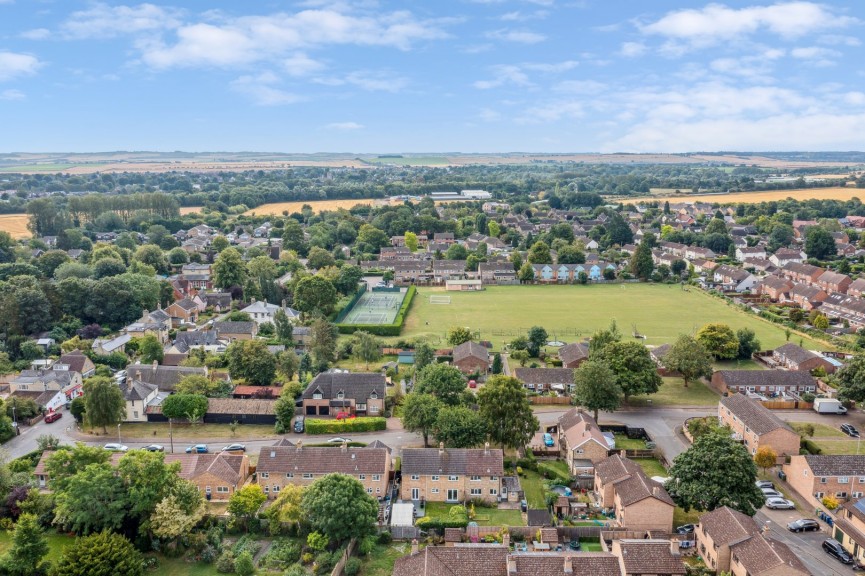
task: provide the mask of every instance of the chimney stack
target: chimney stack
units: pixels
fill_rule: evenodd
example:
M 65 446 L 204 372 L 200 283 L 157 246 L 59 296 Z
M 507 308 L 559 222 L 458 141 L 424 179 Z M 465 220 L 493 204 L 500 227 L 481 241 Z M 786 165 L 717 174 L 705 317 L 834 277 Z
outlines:
M 411 555 L 413 555 L 418 554 L 419 550 L 419 546 L 418 541 L 417 539 L 413 539 L 411 545 Z
M 485 455 L 489 455 L 490 453 L 490 446 L 489 442 L 485 442 L 484 447 L 484 453 Z
M 514 555 L 508 555 L 507 560 L 507 570 L 508 574 L 515 574 L 517 571 L 516 561 Z
M 564 573 L 569 574 L 569 573 L 573 573 L 573 557 L 570 555 L 566 555 L 564 559 Z
M 296 444 L 296 449 L 297 451 L 301 451 L 302 449 L 302 444 L 303 444 L 302 440 L 298 440 Z
M 439 454 L 442 455 L 443 455 L 445 451 L 443 442 L 440 442 L 439 447 Z
M 503 535 L 503 539 L 502 543 L 504 547 L 509 548 L 510 544 L 510 537 L 509 533 L 507 533 Z
M 153 360 L 152 365 L 154 371 L 156 370 L 159 364 L 157 360 Z
M 658 486 L 654 486 L 652 492 L 653 494 L 656 498 L 659 497 L 660 492 L 660 488 Z
M 347 441 L 342 442 L 341 451 L 345 453 L 346 452 L 348 451 L 348 445 Z

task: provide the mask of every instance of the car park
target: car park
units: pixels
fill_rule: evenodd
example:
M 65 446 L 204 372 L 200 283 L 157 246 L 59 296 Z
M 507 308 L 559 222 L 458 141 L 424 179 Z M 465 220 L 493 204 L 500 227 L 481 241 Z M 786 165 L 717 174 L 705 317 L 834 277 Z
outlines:
M 852 425 L 848 423 L 845 423 L 840 426 L 841 431 L 851 437 L 858 438 L 860 435 L 858 430 Z
M 190 446 L 185 449 L 185 453 L 208 453 L 208 449 L 207 445 L 203 444 L 199 444 Z
M 305 420 L 303 416 L 297 416 L 294 423 L 293 429 L 295 433 L 303 433 L 305 429 Z
M 695 524 L 685 524 L 679 526 L 675 528 L 676 533 L 681 534 L 692 534 L 695 529 Z
M 792 532 L 820 531 L 820 524 L 816 520 L 812 519 L 800 519 L 795 521 L 788 524 L 786 528 Z
M 327 443 L 338 444 L 346 443 L 351 442 L 351 438 L 335 437 L 328 440 Z
M 143 450 L 151 452 L 164 452 L 164 446 L 156 444 L 150 444 L 152 445 L 144 446 Z
M 117 443 L 109 443 L 104 445 L 104 449 L 111 451 L 118 452 L 128 452 L 128 446 Z
M 45 423 L 52 423 L 61 418 L 63 413 L 59 412 L 52 412 L 50 413 L 45 415 L 44 419 Z
M 844 564 L 853 564 L 853 558 L 841 544 L 836 540 L 829 538 L 823 541 L 822 546 L 824 551 L 831 556 Z
M 234 443 L 226 446 L 222 448 L 222 452 L 233 452 L 237 451 L 244 452 L 246 451 L 246 446 L 238 443 Z
M 768 498 L 765 503 L 765 506 L 770 509 L 795 509 L 795 504 L 790 500 L 782 498 L 772 497 L 774 498 Z

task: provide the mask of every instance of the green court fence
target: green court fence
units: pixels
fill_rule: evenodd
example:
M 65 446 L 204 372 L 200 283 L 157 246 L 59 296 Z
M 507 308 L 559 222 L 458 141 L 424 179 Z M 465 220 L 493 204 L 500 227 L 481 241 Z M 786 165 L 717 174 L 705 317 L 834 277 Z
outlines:
M 340 324 L 351 311 L 358 301 L 367 290 L 367 284 L 363 281 L 349 303 L 344 307 L 342 309 L 337 316 L 335 322 L 336 324 Z
M 410 286 L 407 291 L 402 303 L 392 324 L 376 324 L 372 325 L 358 324 L 347 324 L 337 323 L 337 327 L 340 333 L 347 334 L 351 334 L 358 330 L 362 330 L 380 336 L 398 336 L 400 332 L 411 303 L 416 292 L 416 286 Z M 346 317 L 341 314 L 342 319 Z

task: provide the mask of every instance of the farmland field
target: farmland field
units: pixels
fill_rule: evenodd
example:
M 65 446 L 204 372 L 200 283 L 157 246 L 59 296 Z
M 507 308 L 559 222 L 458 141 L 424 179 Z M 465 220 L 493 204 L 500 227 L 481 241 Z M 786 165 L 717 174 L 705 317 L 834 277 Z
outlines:
M 685 292 L 677 285 L 631 284 L 610 285 L 494 286 L 479 292 L 447 292 L 452 304 L 429 304 L 430 294 L 444 294 L 443 289 L 419 288 L 410 310 L 400 338 L 428 337 L 433 344 L 444 344 L 447 330 L 454 326 L 465 326 L 480 332 L 480 339 L 492 341 L 496 349 L 500 349 L 503 343 L 526 333 L 532 325 L 544 326 L 552 338 L 567 342 L 588 338 L 594 331 L 608 326 L 611 319 L 615 319 L 621 332 L 630 337 L 635 324 L 639 333 L 646 336 L 647 346 L 673 342 L 681 333 L 692 333 L 708 322 L 728 323 L 734 330 L 746 327 L 755 331 L 763 349 L 770 349 L 785 343 L 783 328 L 737 309 L 695 288 Z M 804 347 L 822 349 L 826 344 L 804 338 Z
M 816 199 L 821 200 L 831 199 L 847 201 L 854 197 L 865 198 L 865 188 L 840 187 L 795 189 L 757 192 L 743 192 L 727 194 L 712 194 L 696 195 L 690 194 L 662 196 L 658 195 L 629 198 L 622 198 L 622 202 L 632 204 L 647 201 L 659 201 L 668 200 L 672 202 L 701 202 L 725 204 L 742 202 L 743 203 L 754 203 L 783 200 L 789 198 L 800 200 Z
M 25 214 L 9 214 L 5 215 L 0 215 L 0 231 L 8 232 L 14 239 L 30 238 L 32 235 L 27 228 L 29 217 Z
M 418 156 L 416 157 L 384 157 L 362 158 L 365 162 L 376 165 L 420 166 L 439 166 L 448 165 L 450 162 L 449 158 L 437 156 Z
M 193 206 L 195 207 L 181 207 L 179 210 L 181 215 L 191 214 L 201 212 L 202 208 L 203 207 L 197 206 Z
M 303 205 L 307 204 L 311 206 L 314 212 L 319 212 L 331 210 L 344 209 L 349 209 L 358 204 L 365 205 L 371 205 L 380 200 L 376 199 L 337 199 L 333 200 L 303 201 L 285 202 L 265 204 L 252 209 L 244 213 L 246 215 L 270 215 L 281 216 L 284 211 L 291 213 L 300 211 Z

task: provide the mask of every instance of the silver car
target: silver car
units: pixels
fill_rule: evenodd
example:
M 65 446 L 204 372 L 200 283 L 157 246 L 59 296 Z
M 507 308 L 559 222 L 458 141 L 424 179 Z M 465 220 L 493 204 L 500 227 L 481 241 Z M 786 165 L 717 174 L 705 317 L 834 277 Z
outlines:
M 766 500 L 765 506 L 770 509 L 795 509 L 795 504 L 791 500 L 775 497 L 773 497 Z

